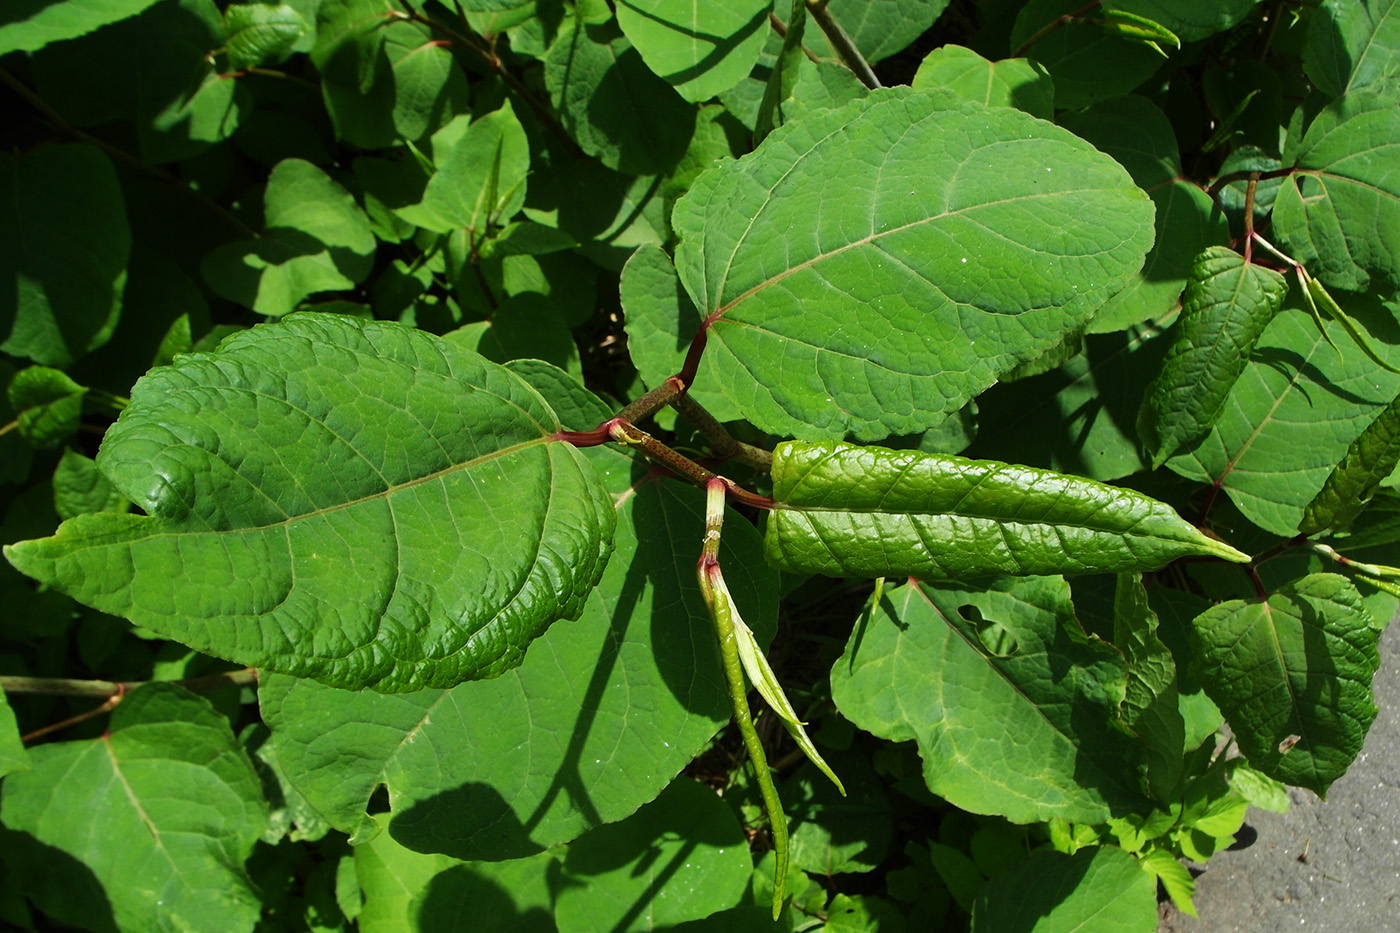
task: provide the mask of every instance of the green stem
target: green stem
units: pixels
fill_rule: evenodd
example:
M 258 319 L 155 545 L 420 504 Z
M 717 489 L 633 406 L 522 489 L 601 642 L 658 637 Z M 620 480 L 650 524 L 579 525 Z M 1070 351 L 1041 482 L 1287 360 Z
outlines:
M 1040 41 L 1058 29 L 1071 22 L 1084 17 L 1087 13 L 1101 5 L 1101 0 L 1094 0 L 1078 10 L 1058 17 L 1037 31 L 1024 41 L 1012 54 L 1013 59 L 1023 57 L 1027 51 Z
M 20 693 L 77 696 L 110 697 L 125 693 L 152 681 L 132 682 L 15 676 L 0 676 L 0 689 L 7 693 Z M 223 687 L 255 685 L 257 681 L 257 670 L 252 668 L 172 681 L 160 681 L 174 684 L 193 691 L 213 690 Z
M 770 472 L 772 465 L 772 452 L 765 449 L 737 441 L 710 412 L 687 394 L 679 394 L 670 400 L 671 405 L 697 429 L 709 442 L 714 453 L 720 459 L 735 459 L 764 472 Z
M 809 14 L 822 30 L 830 44 L 850 70 L 871 90 L 882 86 L 871 66 L 842 27 L 832 17 L 827 8 L 827 0 L 808 0 L 807 7 Z
M 684 393 L 685 386 L 677 376 L 671 376 L 654 388 L 630 403 L 619 412 L 618 417 L 634 423 L 650 416 Z
M 762 743 L 754 726 L 748 703 L 748 692 L 738 648 L 732 609 L 725 600 L 717 598 L 718 555 L 727 489 L 722 478 L 716 477 L 707 484 L 706 527 L 701 557 L 697 565 L 699 584 L 715 626 L 732 712 L 744 744 L 754 767 L 765 811 L 769 819 L 776 861 L 772 914 L 775 922 L 780 915 L 786 895 L 786 877 L 790 859 L 786 820 Z

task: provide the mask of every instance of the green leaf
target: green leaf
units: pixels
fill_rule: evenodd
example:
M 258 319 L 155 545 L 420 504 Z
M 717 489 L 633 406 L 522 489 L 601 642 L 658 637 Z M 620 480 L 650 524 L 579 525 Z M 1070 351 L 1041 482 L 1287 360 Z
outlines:
M 831 781 L 814 766 L 799 768 L 783 785 L 781 795 L 789 817 L 791 861 L 800 868 L 827 877 L 840 873 L 873 871 L 878 868 L 888 854 L 894 828 L 891 802 L 880 779 L 864 755 L 846 753 L 832 756 L 835 770 L 843 774 L 852 787 L 844 796 Z
M 1041 355 L 1077 329 L 1139 268 L 1150 241 L 1151 206 L 1119 166 L 1074 136 L 1016 110 L 961 103 L 951 93 L 892 89 L 782 127 L 752 155 L 707 171 L 675 208 L 672 221 L 681 239 L 675 260 L 682 280 L 708 326 L 708 348 L 721 389 L 748 419 L 769 433 L 866 440 L 931 428 L 1016 365 Z
M 733 813 L 711 788 L 683 776 L 671 784 L 659 797 L 622 822 L 597 827 L 571 844 L 563 864 L 563 882 L 554 908 L 560 933 L 590 933 L 597 930 L 646 931 L 704 917 L 739 903 L 753 868 L 746 839 Z
M 89 390 L 59 370 L 41 366 L 34 366 L 19 370 L 10 381 L 7 392 L 9 403 L 16 413 L 16 422 L 20 435 L 35 448 L 47 449 L 59 446 L 79 429 L 83 399 Z
M 12 283 L 0 293 L 0 351 L 55 367 L 66 366 L 108 340 L 118 320 L 131 242 L 124 202 L 115 171 L 106 155 L 92 145 L 49 145 L 20 158 L 0 157 L 0 280 Z
M 1158 634 L 1158 619 L 1149 604 L 1140 574 L 1121 573 L 1118 577 L 1115 594 L 1113 643 L 1123 652 L 1128 663 L 1127 693 L 1123 706 L 1124 722 L 1140 739 L 1145 749 L 1147 762 L 1147 786 L 1154 799 L 1166 804 L 1173 802 L 1181 780 L 1185 745 L 1185 723 L 1179 708 L 1176 665 L 1173 656 Z
M 888 592 L 867 625 L 858 627 L 831 673 L 832 697 L 844 716 L 883 739 L 918 742 L 927 787 L 957 807 L 1025 823 L 1057 818 L 1089 824 L 1147 806 L 1138 789 L 1142 752 L 1113 722 L 1127 690 L 1127 669 L 1122 655 L 1112 646 L 1085 635 L 1075 619 L 1066 583 L 1057 577 L 1001 578 L 978 590 L 910 583 Z
M 1178 910 L 1192 917 L 1198 917 L 1193 901 L 1195 888 L 1194 879 L 1189 870 L 1167 849 L 1155 848 L 1139 856 L 1139 862 L 1143 868 L 1155 875 Z
M 311 682 L 265 677 L 260 688 L 261 705 L 290 778 L 335 827 L 360 838 L 373 830 L 364 810 L 377 784 L 388 785 L 395 810 L 391 831 L 400 842 L 419 850 L 490 859 L 518 857 L 574 838 L 599 822 L 621 819 L 652 798 L 703 749 L 731 713 L 708 619 L 689 555 L 704 535 L 703 500 L 692 489 L 651 481 L 619 451 L 591 447 L 590 455 L 618 509 L 616 552 L 578 621 L 556 623 L 533 645 L 521 667 L 502 678 L 398 697 L 331 690 Z M 757 532 L 732 515 L 724 534 L 721 558 L 739 608 L 765 644 L 774 628 L 777 578 L 762 562 Z M 581 420 L 598 424 L 596 407 Z
M 488 223 L 497 223 L 517 213 L 525 201 L 530 155 L 525 133 L 511 105 L 507 104 L 500 109 L 472 121 L 444 154 L 434 150 L 438 161 L 437 170 L 427 185 L 421 205 L 399 211 L 399 215 L 419 226 L 444 233 L 466 227 L 478 237 L 484 236 Z
M 1096 933 L 1152 933 L 1158 926 L 1155 877 L 1139 867 L 1137 860 L 1118 848 L 1095 846 L 1067 855 L 1056 852 L 1043 852 L 1012 869 L 995 876 L 979 896 L 973 915 L 972 933 L 1064 933 L 1092 930 Z
M 566 19 L 545 58 L 545 83 L 565 128 L 584 151 L 612 169 L 629 174 L 651 175 L 668 171 L 684 154 L 695 124 L 695 110 L 675 90 L 647 67 L 639 53 L 609 25 L 585 25 L 574 15 Z
M 1273 211 L 1274 229 L 1294 258 L 1326 285 L 1354 291 L 1365 291 L 1376 277 L 1378 287 L 1400 285 L 1400 114 L 1394 106 L 1394 94 L 1352 94 L 1331 103 L 1314 119 L 1299 141 L 1291 136 L 1283 158 L 1295 168 L 1280 187 Z
M 1379 368 L 1356 349 L 1340 354 L 1323 334 L 1328 334 L 1344 349 L 1349 344 L 1339 325 L 1328 321 L 1322 334 L 1294 294 L 1257 340 L 1255 350 L 1213 429 L 1195 448 L 1170 460 L 1167 466 L 1189 479 L 1220 484 L 1248 519 L 1267 531 L 1287 537 L 1294 536 L 1305 511 L 1351 443 L 1400 391 L 1400 378 Z M 1347 303 L 1350 316 L 1369 329 L 1380 350 L 1392 364 L 1400 363 L 1400 333 L 1388 308 L 1357 297 Z
M 295 9 L 285 4 L 275 6 L 262 3 L 232 5 L 224 11 L 224 27 L 227 37 L 226 49 L 231 67 L 236 70 L 255 67 L 276 59 L 290 51 L 307 30 L 307 25 Z
M 121 511 L 127 507 L 127 502 L 99 470 L 93 460 L 70 448 L 65 449 L 53 476 L 54 503 L 59 517 L 65 520 L 85 513 L 107 511 Z
M 1150 78 L 1161 66 L 1163 58 L 1159 51 L 1143 43 L 1117 35 L 1091 18 L 1072 18 L 1051 30 L 1026 49 L 1020 48 L 1037 33 L 1066 15 L 1077 13 L 1084 5 L 1071 0 L 1029 0 L 1018 13 L 1011 35 L 1010 47 L 1043 66 L 1054 81 L 1056 108 L 1075 110 L 1128 93 Z
M 867 61 L 874 63 L 900 52 L 926 32 L 949 4 L 949 0 L 830 0 L 825 5 L 830 16 L 840 25 Z M 836 58 L 836 54 L 830 47 L 823 32 L 813 23 L 806 30 L 806 43 L 825 57 Z
M 64 524 L 54 537 L 11 546 L 5 553 L 18 568 L 86 602 L 215 656 L 349 687 L 407 690 L 497 675 L 519 664 L 526 646 L 557 618 L 576 616 L 606 563 L 614 520 L 595 472 L 572 446 L 549 441 L 558 424 L 536 392 L 509 372 L 427 334 L 396 325 L 309 314 L 231 336 L 215 354 L 192 354 L 143 378 L 99 454 L 98 464 L 120 492 L 148 513 L 83 515 Z
M 1183 556 L 1201 555 L 1242 562 L 1249 558 L 1225 543 L 1204 536 L 1166 505 L 1134 491 L 1034 468 L 936 454 L 829 443 L 784 442 L 775 449 L 772 473 L 775 509 L 769 513 L 764 550 L 771 564 L 789 571 L 848 576 L 962 579 L 999 573 L 1022 574 L 1086 573 L 1157 569 Z
M 20 873 L 26 894 L 52 916 L 88 929 L 226 931 L 251 931 L 260 914 L 261 900 L 242 867 L 262 833 L 268 815 L 259 779 L 224 718 L 204 700 L 170 684 L 150 684 L 127 695 L 113 713 L 107 731 L 97 739 L 40 745 L 30 750 L 33 770 L 7 776 L 0 814 L 10 830 L 8 867 Z M 57 849 L 77 861 L 60 862 L 45 854 Z
M 1259 0 L 1109 0 L 1102 5 L 1106 11 L 1122 13 L 1149 19 L 1174 33 L 1183 42 L 1193 42 L 1232 28 L 1248 16 Z
M 1354 440 L 1341 460 L 1328 477 L 1323 487 L 1305 509 L 1299 528 L 1300 534 L 1313 535 L 1330 528 L 1346 527 L 1361 512 L 1400 463 L 1400 398 L 1381 411 L 1380 415 Z
M 1400 10 L 1392 0 L 1325 0 L 1312 17 L 1303 56 L 1303 66 L 1308 76 L 1322 92 L 1334 98 L 1365 88 L 1395 87 L 1396 72 L 1400 69 Z
M 958 45 L 948 44 L 934 50 L 922 60 L 911 85 L 916 88 L 947 88 L 965 99 L 987 106 L 1015 107 L 1037 117 L 1052 119 L 1054 114 L 1053 83 L 1044 68 L 1026 59 L 1010 59 L 992 62 L 973 51 Z
M 1138 275 L 1103 305 L 1090 324 L 1089 333 L 1112 332 L 1154 318 L 1162 318 L 1176 308 L 1198 254 L 1208 246 L 1227 244 L 1230 232 L 1224 216 L 1204 190 L 1185 176 L 1171 123 L 1158 107 L 1141 96 L 1130 95 L 1100 103 L 1085 110 L 1063 114 L 1060 124 L 1122 163 L 1138 186 L 1149 193 L 1156 208 L 1154 245 Z
M 287 159 L 274 168 L 264 195 L 265 233 L 259 238 L 226 244 L 205 257 L 203 275 L 216 293 L 265 315 L 282 316 L 294 310 L 306 298 L 319 292 L 352 288 L 370 274 L 376 243 L 367 218 L 349 193 L 318 167 L 297 159 Z
M 771 0 L 734 0 L 724 3 L 694 3 L 689 0 L 620 0 L 615 8 L 619 26 L 651 71 L 673 85 L 684 99 L 700 103 L 724 91 L 747 77 L 769 32 L 767 17 L 772 5 Z
M 0 689 L 0 778 L 18 771 L 27 770 L 31 767 L 31 758 L 22 743 L 14 714 L 3 691 Z
M 1381 626 L 1363 606 L 1358 592 L 1346 578 L 1331 574 L 1311 574 L 1277 591 L 1265 600 L 1236 600 L 1217 605 L 1198 616 L 1192 631 L 1198 678 L 1232 725 L 1237 741 L 1252 767 L 1277 780 L 1323 794 L 1351 765 L 1376 714 L 1369 685 L 1379 665 L 1377 642 Z
M 49 44 L 81 36 L 137 14 L 153 4 L 157 0 L 15 0 L 6 4 L 0 16 L 0 56 L 16 51 L 34 52 Z
M 1258 339 L 1282 305 L 1290 287 L 1282 274 L 1250 262 L 1228 247 L 1215 246 L 1196 257 L 1182 302 L 1182 310 L 1163 367 L 1147 392 L 1138 420 L 1139 432 L 1155 470 L 1173 455 L 1204 437 L 1222 414 L 1234 385 L 1245 370 Z

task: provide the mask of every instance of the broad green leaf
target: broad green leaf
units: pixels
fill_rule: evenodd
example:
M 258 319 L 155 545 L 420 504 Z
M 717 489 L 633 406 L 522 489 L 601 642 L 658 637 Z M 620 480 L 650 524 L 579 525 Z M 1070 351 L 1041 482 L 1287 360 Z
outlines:
M 768 517 L 764 549 L 769 562 L 782 570 L 839 576 L 896 577 L 947 580 L 998 574 L 1094 573 L 1157 569 L 1183 556 L 1209 556 L 1241 562 L 1249 558 L 1223 542 L 1206 537 L 1166 505 L 1134 491 L 1035 468 L 928 453 L 830 443 L 784 442 L 775 449 L 772 473 L 775 507 Z
M 1193 917 L 1198 917 L 1193 901 L 1195 888 L 1194 879 L 1190 872 L 1173 853 L 1165 849 L 1155 848 L 1138 857 L 1139 864 L 1158 879 L 1177 909 Z
M 395 23 L 385 30 L 384 48 L 392 74 L 393 102 L 392 116 L 394 128 L 402 139 L 417 140 L 432 132 L 468 107 L 469 91 L 466 75 L 458 64 L 450 47 L 444 45 L 433 31 L 419 24 Z
M 19 370 L 11 380 L 7 390 L 9 404 L 16 413 L 16 425 L 21 436 L 36 449 L 48 449 L 61 445 L 79 429 L 83 400 L 89 389 L 77 383 L 62 371 L 42 366 L 34 366 Z
M 31 760 L 22 743 L 14 714 L 3 691 L 0 691 L 0 777 L 19 771 L 28 770 L 31 766 Z
M 1010 48 L 1043 66 L 1054 81 L 1056 108 L 1075 110 L 1128 93 L 1150 78 L 1163 62 L 1162 53 L 1146 44 L 1117 35 L 1091 17 L 1072 18 L 1048 32 L 1032 45 L 1022 48 L 1036 33 L 1068 14 L 1081 10 L 1084 5 L 1071 0 L 1030 0 L 1019 11 L 1011 35 Z
M 532 646 L 521 667 L 501 678 L 402 696 L 349 693 L 286 678 L 264 677 L 259 696 L 288 776 L 336 828 L 360 837 L 374 830 L 364 812 L 376 785 L 388 785 L 394 813 L 390 829 L 397 840 L 417 850 L 488 859 L 519 857 L 574 838 L 599 822 L 621 819 L 652 798 L 703 749 L 730 713 L 710 622 L 699 592 L 692 559 L 703 535 L 703 497 L 678 484 L 652 481 L 619 451 L 593 447 L 589 452 L 618 508 L 617 550 L 579 620 L 556 623 Z M 753 526 L 731 517 L 722 540 L 726 578 L 743 614 L 766 644 L 774 626 L 776 579 L 764 565 Z M 601 405 L 578 415 L 591 426 L 609 414 Z
M 1233 27 L 1245 18 L 1260 0 L 1107 0 L 1102 7 L 1107 11 L 1125 13 L 1145 18 L 1168 29 L 1183 42 L 1194 42 Z
M 1400 9 L 1393 0 L 1325 0 L 1312 17 L 1303 58 L 1304 69 L 1317 87 L 1333 99 L 1370 86 L 1395 88 L 1400 62 Z
M 1070 855 L 1058 852 L 1043 852 L 990 880 L 977 899 L 972 918 L 972 933 L 1073 933 L 1091 929 L 1095 933 L 1152 933 L 1156 928 L 1156 878 L 1139 867 L 1136 858 L 1110 846 L 1092 846 Z
M 1304 264 L 1313 276 L 1329 286 L 1355 291 L 1366 291 L 1375 277 L 1377 287 L 1400 285 L 1400 114 L 1394 106 L 1394 94 L 1354 93 L 1331 103 L 1313 120 L 1300 140 L 1291 136 L 1283 160 L 1296 170 L 1284 180 L 1276 198 L 1273 215 L 1274 230 L 1294 259 Z
M 845 717 L 883 739 L 917 742 L 928 788 L 954 805 L 975 813 L 998 814 L 1020 823 L 1058 818 L 1091 824 L 1147 806 L 1138 789 L 1142 752 L 1113 722 L 1127 691 L 1127 666 L 1121 654 L 1110 645 L 1085 635 L 1074 617 L 1067 584 L 1057 577 L 1001 578 L 977 590 L 912 583 L 890 590 L 865 625 L 858 626 L 831 672 L 832 698 Z
M 1379 368 L 1351 344 L 1334 321 L 1322 325 L 1332 342 L 1323 336 L 1309 314 L 1299 307 L 1295 291 L 1262 334 L 1221 415 L 1207 437 L 1190 450 L 1167 461 L 1170 468 L 1191 480 L 1221 484 L 1247 518 L 1264 530 L 1289 538 L 1295 534 L 1305 511 L 1351 443 L 1400 391 L 1400 378 Z M 1400 333 L 1388 308 L 1359 299 L 1348 301 L 1347 311 L 1369 330 L 1380 352 L 1393 364 L 1400 363 Z
M 495 933 L 557 933 L 551 914 L 552 898 L 546 879 L 560 857 L 553 852 L 504 862 L 467 862 L 436 854 L 419 854 L 397 844 L 388 833 L 383 833 L 354 849 L 354 871 L 365 901 L 357 922 L 360 933 L 437 933 L 460 928 L 464 917 L 470 917 L 472 928 Z
M 49 44 L 78 37 L 137 14 L 153 4 L 156 0 L 11 0 L 0 14 L 0 56 L 16 51 L 34 52 Z
M 66 520 L 81 514 L 92 512 L 125 510 L 127 502 L 100 471 L 93 460 L 70 448 L 64 451 L 53 475 L 54 505 L 59 517 Z
M 294 310 L 306 298 L 319 292 L 352 288 L 370 274 L 376 243 L 367 219 L 350 194 L 316 165 L 290 158 L 276 165 L 264 194 L 264 234 L 257 239 L 234 242 L 218 248 L 204 260 L 203 273 L 210 286 L 220 295 L 265 315 L 282 316 Z
M 258 66 L 290 51 L 307 30 L 307 25 L 295 9 L 285 4 L 275 5 L 255 3 L 231 5 L 224 11 L 224 26 L 227 36 L 226 49 L 231 67 L 235 70 Z
M 661 795 L 622 822 L 596 827 L 570 845 L 563 863 L 562 882 L 555 905 L 555 917 L 560 933 L 574 933 L 647 931 L 705 917 L 740 902 L 753 867 L 744 833 L 732 811 L 714 790 L 683 775 L 666 788 Z
M 447 152 L 435 152 L 438 161 L 437 170 L 426 186 L 421 205 L 399 211 L 399 215 L 422 227 L 445 233 L 458 228 L 468 228 L 479 238 L 484 235 L 489 223 L 496 223 L 517 213 L 525 201 L 527 176 L 530 162 L 528 141 L 511 104 L 500 109 L 472 121 Z
M 1400 398 L 1381 411 L 1375 420 L 1354 440 L 1341 460 L 1328 477 L 1323 487 L 1305 509 L 1299 528 L 1300 534 L 1313 535 L 1330 528 L 1345 527 L 1361 512 L 1400 463 Z
M 172 685 L 151 684 L 126 696 L 113 712 L 107 731 L 97 739 L 40 745 L 30 750 L 32 770 L 7 776 L 0 814 L 9 830 L 8 867 L 21 874 L 25 892 L 51 916 L 87 929 L 153 930 L 172 929 L 218 933 L 252 930 L 261 912 L 261 899 L 242 868 L 267 824 L 267 810 L 259 780 L 225 719 L 203 699 Z M 70 857 L 62 862 L 45 854 L 56 849 Z
M 1089 333 L 1109 332 L 1168 314 L 1177 305 L 1197 255 L 1208 246 L 1228 243 L 1229 229 L 1224 216 L 1204 190 L 1184 176 L 1174 132 L 1164 112 L 1141 96 L 1129 95 L 1061 116 L 1061 124 L 1115 159 L 1127 169 L 1139 187 L 1150 194 L 1156 208 L 1155 242 L 1139 274 L 1103 305 L 1090 324 Z
M 511 373 L 434 337 L 402 326 L 309 313 L 230 337 L 215 354 L 193 354 L 142 379 L 99 453 L 98 464 L 120 492 L 148 514 L 88 514 L 65 523 L 54 537 L 10 546 L 5 553 L 18 568 L 100 609 L 228 660 L 347 686 L 397 691 L 497 675 L 519 664 L 527 645 L 557 618 L 576 616 L 607 562 L 614 519 L 595 472 L 572 446 L 549 441 L 558 423 L 538 394 Z
M 565 19 L 545 59 L 545 80 L 551 99 L 565 128 L 584 151 L 612 169 L 623 173 L 647 175 L 667 172 L 684 153 L 694 127 L 695 111 L 673 88 L 648 68 L 639 54 L 610 24 L 597 26 L 581 23 L 576 15 Z
M 0 293 L 0 351 L 50 366 L 65 367 L 108 340 L 119 316 L 131 242 L 124 202 L 115 171 L 107 156 L 92 145 L 48 145 L 18 158 L 0 156 L 0 280 L 9 283 Z
M 1201 439 L 1220 418 L 1235 384 L 1246 368 L 1259 337 L 1278 312 L 1288 292 L 1288 282 L 1280 273 L 1248 261 L 1228 246 L 1209 247 L 1195 259 L 1182 301 L 1182 308 L 1163 367 L 1148 390 L 1138 421 L 1139 434 L 1155 470 L 1177 452 Z
M 790 123 L 770 135 L 755 153 L 705 173 L 674 209 L 673 225 L 680 236 L 676 269 L 705 322 L 719 388 L 749 420 L 768 432 L 805 437 L 874 439 L 931 428 L 1020 363 L 1036 358 L 1084 325 L 1099 305 L 1135 274 L 1150 243 L 1152 207 L 1117 164 L 1066 132 L 1011 108 L 983 108 L 944 92 L 893 89 Z
M 900 52 L 926 32 L 949 4 L 949 0 L 830 0 L 825 5 L 829 14 L 840 26 L 868 61 L 874 63 Z M 825 57 L 837 57 L 814 20 L 809 19 L 804 42 Z
M 1138 736 L 1146 752 L 1148 790 L 1157 801 L 1169 804 L 1174 800 L 1182 774 L 1182 755 L 1185 750 L 1185 723 L 1179 708 L 1176 665 L 1173 656 L 1158 634 L 1158 620 L 1150 605 L 1140 574 L 1123 573 L 1118 575 L 1115 594 L 1113 643 L 1123 652 L 1128 663 L 1127 693 L 1123 706 L 1125 724 Z
M 1323 794 L 1351 765 L 1376 714 L 1369 686 L 1379 663 L 1377 643 L 1381 626 L 1362 604 L 1358 592 L 1346 578 L 1332 574 L 1312 574 L 1282 588 L 1264 600 L 1238 600 L 1219 604 L 1198 616 L 1192 629 L 1198 677 L 1232 726 L 1236 740 L 1252 767 L 1275 779 Z
M 953 44 L 934 49 L 921 63 L 912 83 L 915 88 L 945 88 L 968 100 L 987 106 L 1003 106 L 1014 107 L 1041 118 L 1052 119 L 1054 114 L 1054 84 L 1043 68 L 1026 59 L 1008 59 L 993 63 L 972 50 Z
M 748 76 L 769 31 L 767 18 L 773 0 L 733 0 L 723 3 L 694 3 L 689 0 L 619 0 L 615 8 L 619 26 L 651 71 L 673 85 L 684 99 L 700 103 L 730 88 Z
M 1117 848 L 1093 846 L 1068 855 L 1056 852 L 1041 852 L 1020 865 L 990 879 L 974 907 L 972 933 L 1071 933 L 1091 930 L 1095 933 L 1152 933 L 1157 927 L 1156 878 L 1140 867 L 1136 859 Z

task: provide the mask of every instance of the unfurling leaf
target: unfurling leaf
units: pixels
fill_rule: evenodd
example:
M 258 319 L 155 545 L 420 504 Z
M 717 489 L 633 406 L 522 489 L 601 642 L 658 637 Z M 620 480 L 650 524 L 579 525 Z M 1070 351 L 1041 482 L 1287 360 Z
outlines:
M 769 517 L 764 546 L 769 562 L 784 570 L 843 576 L 910 576 L 933 580 L 962 579 L 995 574 L 1094 573 L 1156 569 L 1184 556 L 1211 556 L 1241 562 L 1249 558 L 1225 543 L 1209 538 L 1179 517 L 1170 507 L 1138 492 L 1035 468 L 942 455 L 843 444 L 787 442 L 776 447 L 773 466 L 775 508 Z

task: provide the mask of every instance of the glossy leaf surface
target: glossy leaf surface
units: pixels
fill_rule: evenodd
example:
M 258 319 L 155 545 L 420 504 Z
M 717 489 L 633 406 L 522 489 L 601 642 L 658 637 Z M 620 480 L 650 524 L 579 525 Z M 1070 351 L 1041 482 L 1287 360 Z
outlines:
M 754 154 L 705 173 L 676 207 L 672 222 L 681 238 L 676 265 L 686 289 L 709 325 L 708 347 L 722 390 L 748 419 L 767 431 L 807 438 L 854 436 L 865 440 L 929 428 L 1015 366 L 1042 354 L 1075 330 L 1139 268 L 1150 241 L 1152 207 L 1119 166 L 1066 132 L 1010 108 L 981 108 L 945 92 L 894 90 L 787 125 L 770 135 Z M 879 129 L 889 119 L 906 127 L 898 136 Z
M 832 696 L 842 713 L 860 727 L 892 741 L 917 741 L 928 789 L 963 809 L 1024 823 L 1055 818 L 1092 823 L 1143 805 L 1137 782 L 1143 753 L 1111 722 L 1127 691 L 1127 670 L 1122 655 L 1111 646 L 1085 635 L 1074 618 L 1067 585 L 1059 578 L 999 579 L 981 590 L 910 583 L 888 592 L 867 623 L 858 626 L 831 672 Z
M 1165 505 L 1136 492 L 1044 470 L 943 455 L 839 444 L 787 442 L 776 448 L 773 467 L 775 509 L 769 514 L 764 549 L 771 564 L 786 570 L 840 576 L 912 576 L 924 579 L 962 579 L 999 573 L 1020 574 L 1086 573 L 1155 569 L 1183 556 L 1204 555 L 1239 561 L 1248 559 L 1230 546 L 1204 536 Z
M 97 462 L 120 492 L 148 513 L 83 515 L 62 526 L 56 536 L 6 548 L 19 568 L 101 609 L 231 660 L 346 686 L 401 690 L 494 676 L 518 664 L 527 644 L 557 618 L 576 616 L 607 562 L 614 518 L 595 472 L 574 448 L 547 440 L 559 425 L 539 395 L 517 376 L 418 330 L 322 315 L 308 315 L 234 336 L 217 353 L 193 355 L 147 376 L 134 390 L 131 405 L 107 436 Z
M 1358 592 L 1346 578 L 1331 574 L 1313 574 L 1280 589 L 1265 600 L 1231 601 L 1214 606 L 1198 616 L 1192 628 L 1200 681 L 1233 726 L 1237 741 L 1252 767 L 1279 781 L 1313 790 L 1322 795 L 1350 767 L 1376 714 L 1369 685 L 1379 663 L 1377 647 L 1380 626 L 1362 604 Z

